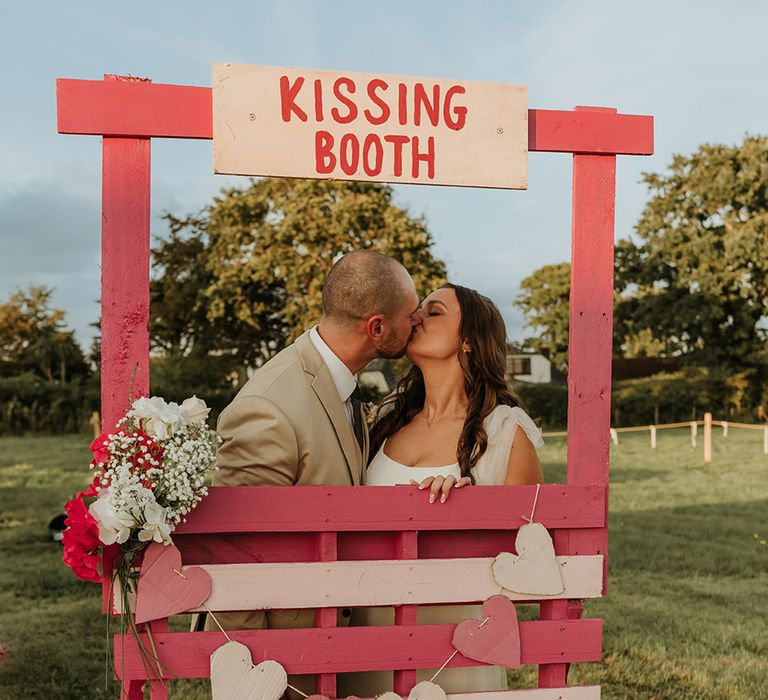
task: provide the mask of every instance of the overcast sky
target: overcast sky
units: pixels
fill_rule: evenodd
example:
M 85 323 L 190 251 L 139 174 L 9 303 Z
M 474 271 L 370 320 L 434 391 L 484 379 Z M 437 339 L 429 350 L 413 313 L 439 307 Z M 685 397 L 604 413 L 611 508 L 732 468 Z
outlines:
M 611 106 L 624 113 L 655 115 L 655 156 L 619 158 L 617 173 L 616 237 L 628 237 L 648 195 L 640 181 L 641 171 L 663 171 L 673 154 L 690 152 L 703 142 L 737 143 L 747 134 L 768 134 L 767 46 L 768 3 L 741 2 L 539 2 L 365 1 L 361 0 L 210 2 L 134 2 L 128 3 L 57 2 L 3 3 L 0 9 L 0 62 L 3 77 L 0 122 L 0 300 L 31 283 L 55 288 L 54 305 L 65 309 L 81 343 L 88 346 L 98 314 L 100 235 L 100 143 L 98 137 L 56 134 L 55 78 L 100 79 L 104 73 L 150 77 L 154 82 L 209 86 L 213 61 L 471 79 L 528 84 L 530 108 L 570 109 L 577 105 Z M 570 259 L 570 156 L 533 153 L 529 160 L 529 190 L 519 192 L 403 185 L 396 187 L 398 204 L 425 215 L 436 241 L 435 253 L 447 262 L 450 278 L 490 295 L 504 312 L 511 339 L 526 336 L 521 316 L 512 306 L 522 279 L 540 266 Z M 212 175 L 212 141 L 153 141 L 152 233 L 163 236 L 162 212 L 184 214 L 201 209 L 220 188 L 239 179 Z

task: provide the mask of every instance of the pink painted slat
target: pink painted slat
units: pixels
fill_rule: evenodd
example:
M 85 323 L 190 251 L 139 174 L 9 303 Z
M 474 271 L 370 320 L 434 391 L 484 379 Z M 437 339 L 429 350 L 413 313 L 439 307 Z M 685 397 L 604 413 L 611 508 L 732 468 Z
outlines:
M 212 90 L 208 87 L 137 83 L 118 83 L 109 85 L 102 81 L 57 79 L 58 129 L 60 133 L 206 139 L 212 139 Z M 647 155 L 653 153 L 653 116 L 627 115 L 576 114 L 570 111 L 530 109 L 528 113 L 529 125 L 529 151 L 632 154 Z
M 601 696 L 600 686 L 575 686 L 569 687 L 546 689 L 533 689 L 498 691 L 489 691 L 474 693 L 447 693 L 448 700 L 600 700 Z
M 615 109 L 605 110 L 600 109 L 584 111 L 577 107 L 575 111 L 529 110 L 529 151 L 577 153 L 594 153 L 636 155 L 651 155 L 654 149 L 653 136 L 653 116 L 617 114 Z
M 601 700 L 601 691 L 599 686 L 576 686 L 556 688 L 497 691 L 490 691 L 474 693 L 447 693 L 448 700 Z
M 333 630 L 309 629 L 254 631 L 229 631 L 230 638 L 249 646 L 255 665 L 266 659 L 273 659 L 281 663 L 289 674 L 335 673 L 374 670 L 437 668 L 453 653 L 452 638 L 455 625 L 419 625 L 413 626 L 361 627 L 338 628 Z M 602 650 L 602 619 L 520 622 L 522 658 L 524 664 L 552 663 L 556 661 L 585 662 L 599 660 Z M 155 640 L 161 660 L 177 678 L 207 677 L 210 671 L 210 654 L 223 643 L 221 632 L 157 634 Z M 146 673 L 131 635 L 114 635 L 115 670 L 119 678 L 134 679 L 146 678 Z M 457 654 L 448 666 L 475 666 L 483 664 Z
M 212 139 L 212 88 L 151 83 L 147 82 L 97 81 L 70 79 L 56 79 L 58 129 L 59 133 L 143 137 L 171 137 L 201 139 Z
M 314 533 L 249 533 L 184 535 L 174 534 L 174 543 L 182 553 L 184 564 L 217 564 L 301 561 L 305 562 L 314 561 Z M 499 531 L 425 531 L 417 534 L 419 559 L 493 557 L 502 551 L 514 551 L 516 530 Z M 395 552 L 395 540 L 399 533 L 392 532 L 347 532 L 338 534 L 338 560 L 363 560 L 368 559 L 387 560 L 397 558 Z
M 337 560 L 337 533 L 316 533 L 316 559 L 320 562 L 331 562 Z M 333 607 L 321 608 L 316 611 L 315 626 L 322 629 L 335 628 L 337 624 L 337 608 Z M 316 684 L 316 692 L 331 697 L 336 695 L 336 673 L 322 673 L 317 675 Z
M 418 560 L 418 532 L 403 532 L 398 534 L 395 545 L 396 559 L 409 560 Z M 394 671 L 394 691 L 402 696 L 407 696 L 416 684 L 416 671 L 399 669 Z M 417 625 L 418 605 L 401 605 L 395 607 L 395 625 Z
M 307 562 L 315 560 L 314 533 L 260 533 L 249 533 L 185 535 L 174 533 L 174 543 L 182 553 L 184 564 L 213 564 L 279 562 Z M 501 551 L 514 551 L 517 530 L 497 531 L 424 531 L 417 534 L 419 559 L 494 557 Z M 394 532 L 347 532 L 338 534 L 338 560 L 364 560 L 368 559 L 387 560 L 397 558 L 395 551 L 395 540 L 399 534 Z M 592 552 L 575 552 L 586 555 Z M 559 531 L 551 530 L 553 536 Z
M 492 573 L 493 558 L 401 561 L 397 560 L 369 561 L 260 564 L 200 565 L 181 568 L 185 572 L 200 569 L 207 573 L 212 585 L 212 591 L 205 604 L 213 611 L 228 611 L 262 609 L 383 606 L 476 603 L 500 593 L 518 602 L 535 602 L 546 600 L 601 597 L 603 560 L 600 555 L 579 557 L 556 557 L 565 590 L 556 594 L 531 594 L 502 589 Z M 115 611 L 120 612 L 120 597 L 115 586 Z M 203 612 L 203 606 L 187 609 L 194 612 Z
M 466 530 L 470 529 L 493 530 L 516 529 L 524 523 L 523 516 L 529 513 L 536 491 L 534 486 L 486 486 L 460 490 L 445 504 L 429 504 L 426 493 L 412 486 L 380 487 L 248 487 L 213 487 L 206 498 L 175 531 L 180 534 L 195 533 L 344 531 Z M 541 487 L 535 519 L 551 529 L 574 527 L 584 528 L 603 527 L 605 523 L 604 486 L 548 484 Z
M 467 559 L 309 563 L 199 565 L 212 579 L 212 592 L 205 604 L 213 611 L 295 608 L 386 606 L 405 604 L 476 603 L 500 592 L 517 601 L 600 597 L 602 584 L 603 557 L 597 556 L 557 557 L 565 590 L 557 595 L 524 594 L 501 589 L 492 572 L 493 559 Z
M 149 337 L 148 332 L 149 310 L 150 204 L 150 139 L 103 138 L 103 147 L 101 333 L 102 337 L 101 359 L 102 427 L 105 432 L 111 432 L 130 404 L 131 384 L 133 399 L 149 393 Z

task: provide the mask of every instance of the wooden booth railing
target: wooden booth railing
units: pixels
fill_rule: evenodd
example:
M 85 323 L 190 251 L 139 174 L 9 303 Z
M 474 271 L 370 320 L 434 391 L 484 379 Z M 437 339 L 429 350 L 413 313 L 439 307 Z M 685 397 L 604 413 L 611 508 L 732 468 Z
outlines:
M 537 487 L 475 487 L 454 493 L 446 504 L 429 504 L 425 493 L 412 487 L 243 487 L 214 489 L 173 537 L 186 566 L 200 566 L 210 574 L 214 587 L 206 604 L 211 611 L 296 608 L 316 608 L 316 629 L 229 631 L 229 637 L 250 647 L 254 665 L 268 658 L 280 662 L 289 674 L 318 674 L 317 692 L 334 697 L 337 673 L 371 670 L 394 671 L 394 689 L 406 697 L 416 680 L 415 670 L 438 668 L 452 655 L 453 624 L 417 624 L 417 606 L 442 603 L 479 603 L 500 592 L 491 570 L 493 558 L 503 551 L 514 552 L 516 531 L 530 514 Z M 552 619 L 547 607 L 556 602 L 602 596 L 603 555 L 592 553 L 557 552 L 565 589 L 559 596 L 514 596 L 515 602 L 539 604 L 541 611 L 538 620 L 520 622 L 521 663 L 548 666 L 600 660 L 602 650 L 602 621 L 598 619 Z M 551 484 L 541 487 L 534 517 L 554 535 L 572 530 L 603 530 L 606 524 L 605 487 Z M 209 677 L 211 653 L 225 641 L 221 632 L 167 632 L 167 621 L 153 621 L 153 641 L 168 679 Z M 115 668 L 119 678 L 134 689 L 149 677 L 132 635 L 115 636 Z M 336 607 L 396 606 L 394 626 L 336 628 Z M 561 688 L 536 698 L 598 698 L 599 688 L 575 688 L 567 692 Z M 448 666 L 470 666 L 482 664 L 457 653 Z M 153 681 L 153 698 L 164 695 L 162 684 Z M 482 697 L 517 697 L 517 690 Z

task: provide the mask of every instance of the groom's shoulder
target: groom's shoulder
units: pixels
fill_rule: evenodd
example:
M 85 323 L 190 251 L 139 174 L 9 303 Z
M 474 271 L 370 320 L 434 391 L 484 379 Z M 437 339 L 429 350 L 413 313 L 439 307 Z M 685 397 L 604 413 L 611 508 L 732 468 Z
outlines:
M 253 375 L 237 394 L 236 399 L 252 396 L 261 396 L 265 398 L 277 398 L 282 399 L 304 389 L 307 385 L 304 363 L 295 342 L 280 352 L 255 371 Z

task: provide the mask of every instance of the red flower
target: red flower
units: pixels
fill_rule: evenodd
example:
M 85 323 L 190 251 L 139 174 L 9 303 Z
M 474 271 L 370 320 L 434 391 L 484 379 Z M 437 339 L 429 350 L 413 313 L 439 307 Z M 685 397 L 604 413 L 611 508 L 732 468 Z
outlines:
M 109 458 L 109 452 L 108 433 L 103 433 L 95 438 L 90 445 L 89 448 L 94 455 L 92 463 L 97 464 L 105 463 Z
M 153 467 L 162 467 L 162 458 L 164 451 L 164 447 L 141 430 L 137 430 L 133 434 L 138 437 L 139 446 L 145 446 L 147 452 L 137 451 L 132 460 L 133 465 L 138 468 L 140 467 L 145 471 Z M 160 463 L 157 465 L 153 465 L 145 458 L 151 457 Z M 144 461 L 140 464 L 137 459 L 144 456 Z
M 100 582 L 101 576 L 99 569 L 101 558 L 98 553 L 101 544 L 98 535 L 98 526 L 95 519 L 90 514 L 83 500 L 84 493 L 80 492 L 71 500 L 64 505 L 68 516 L 65 520 L 66 529 L 63 534 L 64 553 L 62 560 L 75 574 L 79 579 Z

